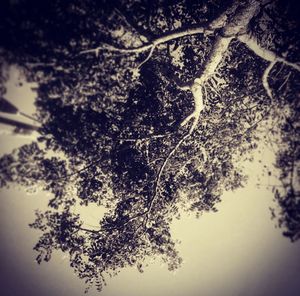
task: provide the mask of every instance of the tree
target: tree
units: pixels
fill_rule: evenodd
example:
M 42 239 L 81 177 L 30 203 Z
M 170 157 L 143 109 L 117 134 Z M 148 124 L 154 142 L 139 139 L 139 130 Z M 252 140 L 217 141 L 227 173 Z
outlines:
M 280 179 L 282 186 L 273 191 L 281 208 L 278 219 L 288 237 L 297 241 L 300 231 L 299 190 L 299 104 L 296 93 L 299 88 L 299 25 L 297 21 L 296 5 L 292 2 L 247 0 L 243 1 L 104 1 L 101 6 L 94 1 L 53 1 L 45 3 L 19 0 L 3 7 L 1 19 L 1 60 L 9 64 L 17 64 L 29 81 L 37 82 L 36 117 L 40 124 L 38 141 L 24 146 L 1 158 L 0 187 L 14 183 L 24 186 L 37 185 L 53 194 L 46 212 L 37 212 L 36 221 L 30 226 L 44 232 L 35 247 L 39 254 L 36 261 L 48 261 L 54 249 L 68 253 L 74 271 L 90 285 L 95 281 L 100 291 L 106 274 L 114 275 L 124 266 L 136 266 L 142 272 L 144 260 L 151 255 L 161 257 L 171 270 L 180 267 L 181 261 L 170 233 L 170 223 L 182 210 L 195 212 L 197 217 L 206 211 L 216 211 L 215 204 L 221 200 L 222 192 L 244 186 L 247 178 L 241 166 L 243 160 L 250 159 L 259 142 L 264 140 L 273 145 L 277 153 L 276 167 L 281 171 Z M 79 215 L 73 213 L 73 207 L 79 203 L 86 205 L 94 202 L 108 210 L 96 229 L 85 228 Z

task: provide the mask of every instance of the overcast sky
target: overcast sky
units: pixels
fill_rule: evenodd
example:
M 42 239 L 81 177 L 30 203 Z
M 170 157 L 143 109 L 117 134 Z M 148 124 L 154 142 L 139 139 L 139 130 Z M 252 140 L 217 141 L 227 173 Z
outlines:
M 183 295 L 224 296 L 262 296 L 297 296 L 300 289 L 300 242 L 293 244 L 281 235 L 281 230 L 275 228 L 275 221 L 271 220 L 269 207 L 273 205 L 273 194 L 264 188 L 257 189 L 257 177 L 260 173 L 264 162 L 273 162 L 273 154 L 265 147 L 262 154 L 256 156 L 263 160 L 262 164 L 246 164 L 250 177 L 248 186 L 233 193 L 226 193 L 218 207 L 218 212 L 204 215 L 199 219 L 184 214 L 180 220 L 175 220 L 172 227 L 174 237 L 180 240 L 179 251 L 184 260 L 183 266 L 175 274 L 168 271 L 159 261 L 149 262 L 149 266 L 142 275 L 134 268 L 123 269 L 117 278 L 107 279 L 107 287 L 103 288 L 102 296 L 161 296 L 166 295 L 179 296 Z M 82 281 L 77 278 L 69 266 L 69 261 L 59 252 L 55 253 L 52 260 L 39 266 L 34 260 L 36 254 L 32 249 L 38 237 L 38 232 L 29 228 L 27 224 L 34 220 L 34 209 L 45 209 L 49 196 L 43 192 L 31 195 L 22 190 L 1 190 L 0 207 L 1 237 L 0 251 L 1 259 L 0 267 L 2 296 L 27 296 L 40 295 L 51 296 L 68 295 L 77 296 L 82 295 L 85 287 Z M 11 71 L 11 79 L 9 83 L 7 97 L 25 112 L 32 113 L 34 96 L 30 90 L 31 86 L 25 83 L 20 88 L 17 71 Z M 10 152 L 14 148 L 33 139 L 13 136 L 6 133 L 0 135 L 1 154 Z M 101 213 L 97 207 L 90 206 L 86 208 L 76 208 L 82 214 L 86 223 L 96 224 Z M 269 177 L 265 177 L 260 183 L 266 185 L 275 183 Z M 98 295 L 97 291 L 91 290 L 90 295 Z M 0 127 L 8 132 L 7 127 Z

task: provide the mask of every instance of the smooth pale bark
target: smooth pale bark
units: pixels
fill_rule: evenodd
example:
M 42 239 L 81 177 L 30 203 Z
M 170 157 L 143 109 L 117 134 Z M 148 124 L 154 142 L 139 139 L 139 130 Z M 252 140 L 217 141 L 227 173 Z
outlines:
M 195 35 L 204 33 L 207 34 L 213 34 L 214 32 L 213 30 L 203 27 L 198 27 L 196 28 L 188 29 L 171 33 L 153 40 L 150 42 L 138 47 L 128 48 L 122 48 L 113 46 L 109 44 L 104 43 L 100 45 L 101 46 L 95 48 L 82 51 L 78 54 L 96 53 L 94 54 L 98 55 L 100 50 L 104 50 L 115 51 L 121 53 L 139 53 L 144 52 L 150 49 L 159 45 L 167 42 L 173 40 L 187 36 Z
M 204 64 L 204 69 L 200 75 L 200 76 L 195 79 L 191 89 L 194 99 L 194 111 L 188 118 L 183 121 L 182 125 L 186 124 L 190 120 L 194 120 L 191 127 L 190 134 L 194 130 L 199 120 L 201 111 L 204 109 L 203 96 L 203 89 L 205 82 L 209 80 L 216 72 L 216 71 L 228 49 L 231 40 L 240 34 L 243 34 L 246 30 L 250 21 L 255 15 L 258 11 L 260 7 L 260 2 L 251 0 L 247 4 L 246 6 L 240 7 L 237 5 L 238 1 L 235 1 L 233 5 L 235 9 L 235 13 L 224 27 L 222 27 L 221 34 L 216 37 L 210 53 Z M 218 20 L 221 26 L 224 21 L 225 16 L 221 15 L 215 22 L 215 26 L 218 26 Z
M 262 82 L 268 96 L 273 100 L 272 90 L 271 89 L 268 82 L 269 75 L 276 62 L 275 60 L 273 61 L 271 61 L 267 68 L 265 70 L 262 78 Z
M 299 64 L 290 62 L 285 59 L 284 58 L 277 55 L 277 54 L 270 50 L 266 49 L 261 46 L 256 38 L 252 36 L 252 37 L 247 34 L 244 34 L 240 36 L 239 35 L 238 40 L 243 43 L 252 51 L 259 57 L 267 61 L 272 62 L 276 61 L 284 64 L 300 72 L 300 68 Z

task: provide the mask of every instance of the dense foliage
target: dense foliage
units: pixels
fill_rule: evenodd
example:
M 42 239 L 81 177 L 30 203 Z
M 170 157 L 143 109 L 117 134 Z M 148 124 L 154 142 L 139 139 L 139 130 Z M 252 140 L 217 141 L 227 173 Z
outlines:
M 249 159 L 263 138 L 276 147 L 277 156 L 276 167 L 280 170 L 282 186 L 274 191 L 280 206 L 279 221 L 285 232 L 293 241 L 300 236 L 299 139 L 299 60 L 299 28 L 295 4 L 284 1 L 263 1 L 259 9 L 246 25 L 244 33 L 257 38 L 260 46 L 278 57 L 273 64 L 252 50 L 236 36 L 230 42 L 226 51 L 213 74 L 205 80 L 203 90 L 205 107 L 195 125 L 186 119 L 195 109 L 191 86 L 207 69 L 217 40 L 226 32 L 219 23 L 210 25 L 224 14 L 229 20 L 235 16 L 235 11 L 223 13 L 237 1 L 149 1 L 145 0 L 111 1 L 58 1 L 18 0 L 3 6 L 0 13 L 0 60 L 3 66 L 17 64 L 28 80 L 37 82 L 36 117 L 40 122 L 39 137 L 36 141 L 0 158 L 0 187 L 8 187 L 12 182 L 24 186 L 37 186 L 52 193 L 48 211 L 38 211 L 36 221 L 30 225 L 43 233 L 35 247 L 39 254 L 36 261 L 49 260 L 54 249 L 69 253 L 71 265 L 80 277 L 91 283 L 95 280 L 100 291 L 106 274 L 115 274 L 124 266 L 137 266 L 141 272 L 146 257 L 157 256 L 166 262 L 172 271 L 182 263 L 170 233 L 170 223 L 182 210 L 193 211 L 198 216 L 205 211 L 215 211 L 224 190 L 235 190 L 247 182 L 241 166 L 242 160 Z M 86 228 L 79 215 L 72 212 L 77 203 L 87 205 L 94 202 L 108 210 L 96 229 Z M 135 50 L 159 38 L 198 27 L 209 28 L 213 33 L 189 34 L 160 43 L 146 50 Z M 242 10 L 254 1 L 239 1 L 236 11 Z M 1 96 L 5 91 L 5 76 L 0 76 Z

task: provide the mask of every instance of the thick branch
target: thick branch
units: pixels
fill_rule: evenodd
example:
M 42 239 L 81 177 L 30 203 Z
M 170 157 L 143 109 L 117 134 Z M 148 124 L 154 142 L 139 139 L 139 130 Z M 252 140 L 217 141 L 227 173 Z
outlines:
M 210 35 L 214 34 L 216 29 L 224 28 L 228 22 L 231 16 L 231 15 L 235 13 L 235 19 L 230 21 L 231 25 L 227 27 L 227 31 L 224 31 L 224 34 L 235 34 L 234 31 L 240 31 L 240 27 L 245 19 L 245 12 L 240 13 L 240 10 L 237 14 L 236 10 L 237 11 L 240 5 L 239 1 L 234 1 L 234 3 L 220 16 L 205 27 L 200 27 L 178 30 L 152 40 L 142 46 L 129 48 L 122 48 L 113 46 L 109 44 L 103 43 L 98 47 L 92 49 L 88 49 L 80 52 L 79 54 L 95 53 L 98 56 L 100 50 L 104 50 L 115 51 L 121 53 L 140 53 L 148 50 L 149 49 L 169 41 L 188 36 L 200 34 Z M 252 10 L 254 6 L 256 10 L 258 1 L 251 0 L 246 10 Z M 254 5 L 251 4 L 254 2 Z
M 270 50 L 263 48 L 255 37 L 252 37 L 247 34 L 242 34 L 244 35 L 238 36 L 238 40 L 242 42 L 243 43 L 258 56 L 263 59 L 270 62 L 277 61 L 291 67 L 296 70 L 300 72 L 300 67 L 297 63 L 293 63 L 288 61 L 282 57 L 278 56 L 277 54 Z
M 228 49 L 230 43 L 232 39 L 245 31 L 250 21 L 257 12 L 260 6 L 259 1 L 248 0 L 248 6 L 242 7 L 238 7 L 238 1 L 235 1 L 231 10 L 230 11 L 235 11 L 235 13 L 232 17 L 230 21 L 223 27 L 220 35 L 216 37 L 214 42 L 210 53 L 206 60 L 205 64 L 203 66 L 203 70 L 199 77 L 195 79 L 193 84 L 190 89 L 192 91 L 194 99 L 194 109 L 193 113 L 184 120 L 181 125 L 184 125 L 192 119 L 193 119 L 192 129 L 194 129 L 196 126 L 200 117 L 200 113 L 204 108 L 203 98 L 204 86 L 205 82 L 209 80 L 215 73 L 222 60 Z M 224 19 L 227 20 L 227 15 L 228 11 L 227 11 L 214 22 L 224 22 Z
M 94 53 L 98 56 L 100 50 L 104 50 L 113 51 L 121 53 L 139 53 L 147 51 L 147 50 L 169 41 L 188 36 L 199 34 L 213 34 L 215 30 L 209 29 L 207 29 L 203 27 L 196 27 L 198 28 L 194 28 L 172 32 L 161 37 L 155 39 L 144 45 L 138 47 L 126 48 L 115 47 L 115 46 L 109 44 L 103 43 L 98 47 L 97 48 L 85 50 L 80 52 L 79 54 Z

